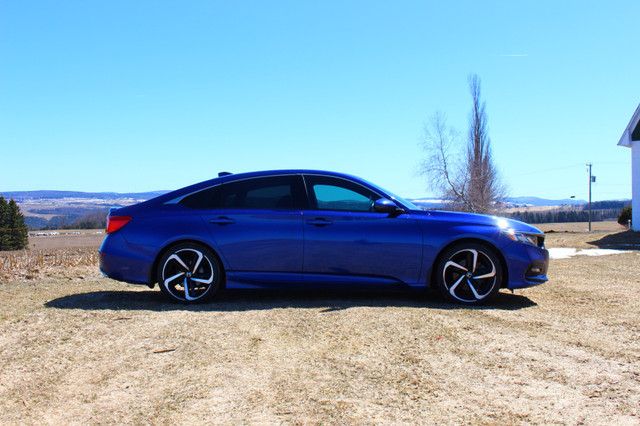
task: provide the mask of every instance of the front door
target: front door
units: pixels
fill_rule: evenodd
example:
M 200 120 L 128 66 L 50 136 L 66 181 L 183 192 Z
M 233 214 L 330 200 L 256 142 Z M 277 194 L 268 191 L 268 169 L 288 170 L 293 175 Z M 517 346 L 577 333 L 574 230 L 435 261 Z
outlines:
M 395 216 L 373 211 L 373 202 L 381 196 L 370 189 L 346 179 L 319 175 L 304 175 L 311 208 L 303 210 L 304 242 L 304 274 L 310 279 L 321 279 L 339 280 L 342 276 L 347 282 L 359 277 L 363 280 L 416 283 L 420 273 L 422 258 L 422 232 L 415 220 L 408 213 Z

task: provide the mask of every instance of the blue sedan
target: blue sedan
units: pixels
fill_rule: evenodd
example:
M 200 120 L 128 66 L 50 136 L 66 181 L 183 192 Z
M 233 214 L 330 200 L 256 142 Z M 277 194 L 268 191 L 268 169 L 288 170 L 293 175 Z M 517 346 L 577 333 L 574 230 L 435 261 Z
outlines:
M 100 268 L 104 275 L 116 280 L 153 287 L 156 283 L 170 300 L 185 303 L 200 303 L 210 300 L 222 288 L 334 288 L 373 287 L 436 288 L 447 300 L 467 304 L 477 304 L 492 300 L 501 288 L 516 289 L 546 283 L 549 255 L 544 246 L 544 234 L 534 227 L 521 222 L 485 215 L 438 211 L 424 211 L 407 201 L 365 180 L 340 173 L 306 170 L 284 170 L 237 174 L 221 173 L 219 177 L 174 191 L 142 203 L 112 210 L 107 219 L 106 236 L 100 249 Z

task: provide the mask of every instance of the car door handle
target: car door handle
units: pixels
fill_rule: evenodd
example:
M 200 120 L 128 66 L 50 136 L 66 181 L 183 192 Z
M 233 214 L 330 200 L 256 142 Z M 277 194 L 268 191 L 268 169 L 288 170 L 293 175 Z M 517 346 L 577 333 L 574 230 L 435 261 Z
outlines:
M 330 225 L 334 222 L 332 221 L 321 218 L 315 218 L 317 219 L 307 220 L 306 222 L 307 224 L 317 226 L 325 226 Z
M 232 224 L 236 222 L 236 220 L 226 217 L 217 217 L 219 218 L 210 219 L 209 222 L 213 224 L 224 225 Z

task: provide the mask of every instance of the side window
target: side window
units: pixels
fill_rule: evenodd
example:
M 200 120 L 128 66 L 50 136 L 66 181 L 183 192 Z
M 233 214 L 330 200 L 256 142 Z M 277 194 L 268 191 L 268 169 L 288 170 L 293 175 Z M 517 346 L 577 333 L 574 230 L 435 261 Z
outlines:
M 281 176 L 249 179 L 240 181 L 223 184 L 222 189 L 222 194 L 221 207 L 231 209 L 257 209 L 280 210 L 287 210 L 299 208 L 296 202 L 296 184 L 298 176 Z
M 323 210 L 368 211 L 369 211 L 373 200 L 364 195 L 345 188 L 335 186 L 319 184 L 312 186 L 316 197 L 318 209 Z
M 215 209 L 220 208 L 221 202 L 221 186 L 216 186 L 214 187 L 208 188 L 192 194 L 184 198 L 180 202 L 180 204 L 193 209 Z
M 381 197 L 372 191 L 358 184 L 343 179 L 321 176 L 314 176 L 305 176 L 305 180 L 309 188 L 311 206 L 321 210 L 357 211 L 366 212 L 373 211 L 373 202 Z

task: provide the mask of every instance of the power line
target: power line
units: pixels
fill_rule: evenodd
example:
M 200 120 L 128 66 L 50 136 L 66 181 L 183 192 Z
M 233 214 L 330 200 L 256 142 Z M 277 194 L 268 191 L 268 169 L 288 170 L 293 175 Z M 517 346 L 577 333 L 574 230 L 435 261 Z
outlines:
M 630 160 L 629 162 L 599 162 L 596 164 L 601 165 L 629 165 L 631 164 Z
M 550 172 L 569 169 L 572 168 L 583 167 L 583 166 L 584 165 L 581 163 L 572 165 L 568 166 L 565 166 L 557 168 L 542 170 L 526 173 L 508 176 L 507 178 L 517 177 L 524 176 L 540 174 L 548 173 Z
M 507 178 L 519 177 L 532 175 L 543 174 L 556 171 L 564 170 L 581 167 L 585 165 L 582 163 L 578 163 L 574 164 L 560 167 L 530 172 L 518 174 L 507 176 Z M 630 165 L 630 162 L 598 162 L 597 164 L 598 166 L 603 165 Z

